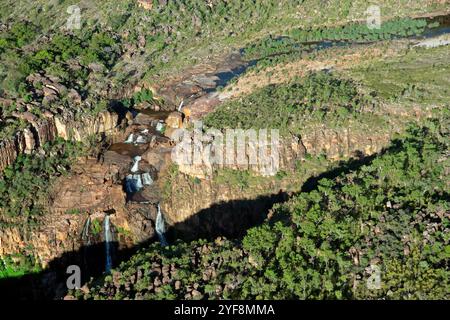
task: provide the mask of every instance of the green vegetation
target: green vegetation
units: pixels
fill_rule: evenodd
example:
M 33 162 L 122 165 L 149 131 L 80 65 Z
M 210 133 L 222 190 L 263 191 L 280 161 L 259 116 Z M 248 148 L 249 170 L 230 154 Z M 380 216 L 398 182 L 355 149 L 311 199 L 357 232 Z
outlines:
M 216 171 L 213 177 L 215 183 L 220 184 L 227 184 L 242 190 L 247 189 L 252 185 L 256 185 L 261 182 L 265 180 L 266 178 L 255 175 L 251 172 L 247 170 L 235 170 L 227 168 L 223 168 Z
M 2 279 L 19 277 L 27 274 L 34 273 L 41 271 L 41 269 L 34 257 L 17 254 L 13 255 L 4 256 L 0 257 L 0 280 Z
M 154 244 L 136 254 L 111 274 L 92 283 L 90 293 L 75 292 L 78 297 L 101 299 L 185 299 L 450 299 L 449 259 L 448 122 L 440 118 L 412 128 L 372 160 L 333 163 L 324 156 L 308 154 L 292 168 L 281 171 L 274 177 L 258 177 L 246 170 L 218 169 L 209 182 L 179 174 L 179 168 L 172 164 L 164 178 L 161 196 L 186 200 L 193 188 L 199 195 L 206 184 L 227 184 L 230 192 L 264 193 L 302 191 L 285 203 L 276 205 L 264 223 L 250 229 L 244 239 L 183 242 L 164 247 Z M 87 116 L 96 115 L 117 101 L 130 108 L 156 103 L 150 90 L 144 89 L 121 101 L 124 94 L 137 86 L 163 84 L 182 70 L 200 63 L 214 63 L 217 57 L 243 47 L 246 60 L 259 59 L 258 68 L 305 55 L 322 45 L 313 42 L 330 42 L 346 45 L 357 42 L 369 42 L 415 36 L 436 25 L 428 25 L 424 19 L 400 18 L 448 8 L 442 1 L 430 1 L 426 4 L 412 1 L 379 0 L 386 21 L 380 30 L 369 30 L 364 24 L 346 23 L 364 18 L 367 0 L 272 0 L 212 1 L 196 0 L 154 1 L 151 10 L 142 9 L 136 0 L 114 1 L 80 1 L 82 29 L 66 31 L 68 1 L 4 0 L 0 17 L 0 140 L 6 140 L 28 125 L 25 118 L 36 116 L 39 121 L 52 114 L 82 122 Z M 367 64 L 352 71 L 318 72 L 282 85 L 264 87 L 248 96 L 227 102 L 206 117 L 205 124 L 213 128 L 279 129 L 283 138 L 302 134 L 318 125 L 347 132 L 348 144 L 371 133 L 361 134 L 367 128 L 386 137 L 403 130 L 403 124 L 415 115 L 396 118 L 379 112 L 388 102 L 448 106 L 449 86 L 448 47 L 427 51 L 416 49 L 395 61 Z M 30 155 L 22 155 L 0 175 L 0 227 L 15 225 L 25 240 L 30 226 L 43 222 L 54 180 L 68 171 L 73 160 L 86 151 L 81 145 L 57 139 Z M 0 279 L 39 271 L 32 248 L 19 255 L 0 257 Z M 375 290 L 366 287 L 375 267 L 380 270 L 381 287 Z M 93 220 L 89 230 L 94 236 L 102 233 L 101 220 Z M 116 228 L 121 237 L 133 237 L 127 229 Z M 82 210 L 72 209 L 67 214 L 80 215 Z M 448 110 L 437 110 L 441 116 L 448 116 Z M 375 138 L 370 147 L 379 146 Z M 319 179 L 321 173 L 332 178 Z
M 371 90 L 376 91 L 380 97 L 388 101 L 397 102 L 409 105 L 412 103 L 417 103 L 423 105 L 449 105 L 450 85 L 450 51 L 448 47 L 431 49 L 419 49 L 413 50 L 402 56 L 397 58 L 377 62 L 366 66 L 355 68 L 349 72 L 349 76 L 363 84 Z
M 91 224 L 90 225 L 90 230 L 94 236 L 99 235 L 102 231 L 103 228 L 99 220 L 92 220 Z
M 247 299 L 380 299 L 448 299 L 450 284 L 449 260 L 450 256 L 448 187 L 448 119 L 442 123 L 432 119 L 421 127 L 413 125 L 404 136 L 393 140 L 391 146 L 369 163 L 356 168 L 333 179 L 321 179 L 311 191 L 300 193 L 284 204 L 277 205 L 271 218 L 262 225 L 250 229 L 242 241 L 217 240 L 213 243 L 198 241 L 187 244 L 182 242 L 163 248 L 155 244 L 135 255 L 97 285 L 83 298 L 108 299 L 139 298 L 144 299 L 204 298 Z M 153 286 L 160 274 L 154 266 L 170 266 L 177 270 L 165 284 Z M 372 289 L 366 285 L 373 275 L 373 268 L 380 270 L 380 286 Z
M 42 87 L 43 83 L 31 83 L 24 80 L 33 73 L 44 71 L 46 75 L 56 77 L 61 84 L 79 91 L 83 97 L 87 97 L 86 86 L 88 82 L 88 76 L 92 72 L 90 64 L 95 63 L 111 68 L 116 62 L 121 53 L 120 40 L 116 34 L 94 30 L 79 35 L 67 34 L 55 34 L 50 41 L 44 43 L 35 49 L 25 48 L 16 44 L 33 38 L 29 30 L 38 30 L 37 26 L 25 28 L 18 36 L 5 29 L 0 35 L 0 43 L 3 44 L 0 57 L 4 64 L 0 72 L 1 92 L 9 97 L 16 98 L 38 98 L 33 96 L 36 90 L 30 90 L 34 87 L 38 90 Z M 30 23 L 24 24 L 20 22 L 12 26 L 12 30 L 19 28 L 23 30 L 25 25 L 30 27 Z
M 258 1 L 250 0 L 234 1 L 218 0 L 214 1 L 194 0 L 166 1 L 162 2 L 154 1 L 152 10 L 144 10 L 136 0 L 127 0 L 118 2 L 104 1 L 82 1 L 78 2 L 82 15 L 82 32 L 95 29 L 102 30 L 112 30 L 125 36 L 120 41 L 134 53 L 132 59 L 123 59 L 113 75 L 114 81 L 117 85 L 136 80 L 129 77 L 141 77 L 146 73 L 147 80 L 157 81 L 158 76 L 169 73 L 199 62 L 207 55 L 223 53 L 233 47 L 238 48 L 268 34 L 287 34 L 291 29 L 310 31 L 311 37 L 323 36 L 321 31 L 317 36 L 315 26 L 324 26 L 364 19 L 368 3 L 363 0 L 327 0 L 325 11 L 323 3 L 312 0 L 270 0 Z M 64 28 L 68 17 L 67 8 L 70 4 L 65 1 L 58 2 L 17 0 L 4 0 L 4 9 L 0 14 L 1 21 L 8 21 L 14 16 L 16 20 L 28 21 L 37 26 L 44 33 L 51 33 L 55 30 Z M 394 18 L 429 12 L 447 8 L 445 3 L 434 1 L 426 4 L 411 2 L 400 3 L 396 0 L 382 0 L 377 3 L 382 9 L 383 17 Z M 397 23 L 383 31 L 383 35 L 403 31 L 406 35 L 421 28 L 421 25 L 404 24 Z M 344 34 L 357 33 L 350 30 Z
M 172 184 L 174 179 L 178 176 L 179 172 L 179 169 L 177 164 L 172 163 L 167 170 L 162 190 L 163 197 L 168 198 L 170 195 L 172 191 Z
M 448 142 L 438 123 L 433 122 L 424 128 L 413 127 L 402 140 L 395 140 L 389 150 L 367 165 L 354 172 L 333 180 L 322 179 L 314 191 L 301 194 L 278 208 L 273 220 L 279 220 L 270 227 L 266 226 L 250 231 L 243 244 L 258 264 L 263 279 L 255 279 L 255 284 L 275 281 L 276 286 L 250 290 L 249 295 L 277 296 L 308 298 L 369 298 L 384 297 L 396 299 L 428 299 L 447 297 L 449 288 L 448 255 L 444 250 L 450 241 L 444 230 L 450 221 L 444 214 L 448 209 L 445 172 L 445 154 L 448 149 Z M 382 271 L 383 288 L 371 292 L 365 285 L 367 278 L 366 268 L 375 263 Z M 405 268 L 398 268 L 399 263 L 409 264 L 418 269 L 424 278 L 416 278 Z M 257 240 L 263 236 L 272 238 L 272 243 L 262 242 Z M 431 231 L 432 225 L 436 222 L 437 230 Z M 413 282 L 415 288 L 403 287 Z M 274 259 L 262 259 L 273 255 Z M 287 253 L 283 248 L 293 249 Z
M 130 108 L 134 107 L 140 104 L 145 102 L 150 103 L 154 102 L 153 95 L 152 91 L 148 89 L 142 89 L 141 91 L 135 92 L 131 98 L 127 98 L 122 100 L 122 103 L 125 107 Z
M 282 134 L 291 133 L 298 133 L 303 123 L 307 120 L 323 121 L 332 119 L 346 119 L 357 112 L 366 105 L 370 105 L 372 97 L 367 97 L 359 94 L 356 85 L 348 80 L 340 79 L 326 72 L 319 72 L 302 79 L 297 79 L 287 85 L 268 86 L 240 99 L 224 103 L 213 112 L 207 115 L 204 120 L 206 126 L 218 129 L 235 128 L 259 130 L 264 128 L 279 129 Z
M 371 29 L 365 24 L 351 24 L 335 27 L 296 29 L 291 30 L 287 37 L 274 37 L 270 35 L 248 46 L 244 51 L 244 57 L 248 60 L 266 58 L 272 56 L 284 54 L 290 54 L 307 50 L 314 47 L 307 44 L 324 41 L 341 42 L 368 42 L 384 40 L 390 40 L 394 38 L 403 37 L 416 36 L 422 34 L 427 28 L 439 26 L 435 24 L 427 26 L 427 21 L 424 19 L 416 19 L 405 18 L 383 22 L 380 29 Z
M 314 42 L 326 40 L 333 41 L 371 41 L 388 40 L 399 37 L 417 36 L 424 32 L 427 27 L 427 21 L 424 19 L 417 19 L 406 18 L 402 19 L 396 19 L 388 21 L 382 23 L 380 28 L 370 29 L 366 23 L 362 24 L 349 24 L 338 27 L 295 29 L 290 32 L 290 36 L 297 41 L 308 42 Z M 434 24 L 428 27 L 437 27 L 438 25 Z
M 15 162 L 4 170 L 3 175 L 0 180 L 0 215 L 28 217 L 42 214 L 44 210 L 43 208 L 47 199 L 48 189 L 54 178 L 67 172 L 67 169 L 75 158 L 81 154 L 82 148 L 79 144 L 66 142 L 57 138 L 55 142 L 46 144 L 43 148 L 45 155 L 36 154 L 32 155 L 20 154 Z
M 0 51 L 1 53 L 7 49 L 16 48 L 16 47 L 21 48 L 28 44 L 37 37 L 37 28 L 32 24 L 28 22 L 18 22 L 17 24 L 13 25 L 7 33 L 3 33 L 0 39 Z
M 294 39 L 287 37 L 276 37 L 269 35 L 268 37 L 258 40 L 257 42 L 253 43 L 244 49 L 244 58 L 248 60 L 267 58 L 273 56 L 285 54 L 290 54 L 296 51 L 299 52 L 306 49 L 306 47 L 299 43 Z
M 12 137 L 16 131 L 22 129 L 26 126 L 26 122 L 16 117 L 14 113 L 20 113 L 27 110 L 40 118 L 46 109 L 56 112 L 58 107 L 79 115 L 94 115 L 107 108 L 108 102 L 99 93 L 100 89 L 108 84 L 100 79 L 106 76 L 107 69 L 114 66 L 121 54 L 120 39 L 116 34 L 94 30 L 76 35 L 57 33 L 49 40 L 38 45 L 29 42 L 35 38 L 39 28 L 29 23 L 18 22 L 12 25 L 10 30 L 3 30 L 0 34 L 0 59 L 2 63 L 0 69 L 0 93 L 4 99 L 0 105 L 0 138 L 5 139 Z M 29 103 L 34 103 L 33 107 Z

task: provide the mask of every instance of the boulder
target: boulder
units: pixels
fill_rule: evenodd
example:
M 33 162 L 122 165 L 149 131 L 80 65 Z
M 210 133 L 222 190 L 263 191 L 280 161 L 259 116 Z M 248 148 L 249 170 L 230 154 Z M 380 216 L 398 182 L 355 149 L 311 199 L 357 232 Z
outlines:
M 122 208 L 125 204 L 125 192 L 120 184 L 115 184 L 120 168 L 113 165 L 104 166 L 96 161 L 96 159 L 87 159 L 77 164 L 73 169 L 71 176 L 61 177 L 55 184 L 52 208 L 54 211 L 64 213 L 75 209 L 81 211 L 106 211 L 112 209 Z
M 151 149 L 147 151 L 142 155 L 142 159 L 144 160 L 153 167 L 159 172 L 164 169 L 167 164 L 170 163 L 171 152 L 172 148 L 170 148 L 162 146 L 158 146 L 153 149 Z
M 179 111 L 175 111 L 171 113 L 170 113 L 165 121 L 168 127 L 172 128 L 177 129 L 182 127 L 183 121 L 182 113 L 178 112 Z

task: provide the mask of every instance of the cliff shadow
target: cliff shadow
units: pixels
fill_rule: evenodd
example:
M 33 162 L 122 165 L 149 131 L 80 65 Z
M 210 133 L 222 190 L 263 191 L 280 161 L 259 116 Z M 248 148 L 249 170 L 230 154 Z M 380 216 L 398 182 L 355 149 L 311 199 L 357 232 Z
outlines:
M 39 272 L 18 277 L 0 279 L 0 299 L 5 300 L 46 300 L 61 299 L 67 294 L 68 290 L 66 283 L 68 278 L 74 273 L 72 272 L 68 273 L 68 266 L 75 265 L 80 267 L 80 274 L 81 286 L 91 280 L 99 277 L 105 274 L 106 260 L 106 243 L 102 242 L 82 247 L 78 250 L 67 252 L 57 258 L 52 260 L 45 269 Z M 131 248 L 118 249 L 119 245 L 118 242 L 110 242 L 112 256 L 112 268 L 117 267 L 121 261 L 127 260 L 140 249 L 146 246 L 155 239 L 153 238 L 149 240 Z
M 276 194 L 261 196 L 254 199 L 245 199 L 228 201 L 214 204 L 208 208 L 201 210 L 184 221 L 177 223 L 170 227 L 166 234 L 169 241 L 173 241 L 179 239 L 187 241 L 191 241 L 197 239 L 205 239 L 212 240 L 220 236 L 236 239 L 243 237 L 249 228 L 262 224 L 266 219 L 271 208 L 277 203 L 283 202 L 287 200 L 290 196 L 285 192 L 281 190 Z
M 234 200 L 215 204 L 198 212 L 185 221 L 170 226 L 165 234 L 170 243 L 177 240 L 189 241 L 199 239 L 207 239 L 212 240 L 220 236 L 232 239 L 238 239 L 243 237 L 249 228 L 262 224 L 266 219 L 270 211 L 275 204 L 287 201 L 291 195 L 281 190 L 276 194 L 261 196 L 254 199 L 248 199 Z M 67 267 L 71 265 L 78 265 L 81 269 L 81 285 L 93 278 L 97 278 L 104 274 L 106 265 L 105 242 L 81 247 L 80 250 L 65 253 L 60 257 L 52 260 L 44 271 L 15 278 L 0 279 L 0 298 L 7 300 L 45 300 L 63 298 L 67 292 L 66 280 L 71 275 L 67 273 Z M 322 178 L 332 179 L 340 175 L 356 170 L 362 166 L 370 164 L 376 157 L 388 151 L 399 147 L 399 142 L 394 141 L 391 147 L 371 156 L 365 157 L 360 153 L 356 158 L 345 162 L 341 162 L 335 167 L 316 176 L 310 178 L 299 188 L 299 192 L 308 192 L 315 189 Z M 120 249 L 117 242 L 112 242 L 113 252 L 113 267 L 115 267 L 141 249 L 156 241 L 156 236 L 131 248 Z

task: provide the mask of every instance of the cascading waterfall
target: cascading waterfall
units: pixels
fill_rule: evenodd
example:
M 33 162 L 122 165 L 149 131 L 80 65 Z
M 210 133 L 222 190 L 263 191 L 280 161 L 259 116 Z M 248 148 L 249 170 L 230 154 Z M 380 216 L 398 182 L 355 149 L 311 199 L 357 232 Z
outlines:
M 83 228 L 82 235 L 82 240 L 86 245 L 90 245 L 90 241 L 89 232 L 91 219 L 90 216 L 87 219 Z
M 147 143 L 147 139 L 144 137 L 140 135 L 136 138 L 135 144 L 143 144 Z
M 137 172 L 139 169 L 139 163 L 141 160 L 142 159 L 141 156 L 135 156 L 133 160 L 133 164 L 130 170 L 133 173 Z
M 134 138 L 134 134 L 132 132 L 126 140 L 125 143 L 131 143 L 129 144 L 133 143 Z
M 137 192 L 141 190 L 143 187 L 141 176 L 142 175 L 137 174 L 131 175 L 131 174 L 126 177 L 126 189 L 127 193 L 132 194 Z
M 153 184 L 153 179 L 152 179 L 150 174 L 147 172 L 143 174 L 142 175 L 142 181 L 143 185 L 149 186 Z
M 104 221 L 104 235 L 105 247 L 106 261 L 105 270 L 108 274 L 112 268 L 112 259 L 111 255 L 112 247 L 112 235 L 110 225 L 110 219 L 109 215 L 106 215 Z
M 159 239 L 162 246 L 166 246 L 168 245 L 167 241 L 165 237 L 165 223 L 163 215 L 161 209 L 159 202 L 157 206 L 157 211 L 156 224 L 155 229 Z
M 158 122 L 156 125 L 156 129 L 158 132 L 162 132 L 164 129 L 164 122 L 162 121 Z
M 181 112 L 182 108 L 184 104 L 184 100 L 182 101 L 181 102 L 177 110 L 179 111 L 177 112 Z

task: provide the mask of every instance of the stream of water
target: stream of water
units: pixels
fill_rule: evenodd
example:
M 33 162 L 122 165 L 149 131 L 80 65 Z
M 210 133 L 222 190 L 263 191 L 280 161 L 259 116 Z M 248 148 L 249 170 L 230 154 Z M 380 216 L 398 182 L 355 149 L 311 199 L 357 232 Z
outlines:
M 110 272 L 112 268 L 112 258 L 111 254 L 112 248 L 112 235 L 110 223 L 110 219 L 109 215 L 106 215 L 104 221 L 104 231 L 105 251 L 106 261 L 105 268 L 105 272 Z
M 158 202 L 157 209 L 157 213 L 156 224 L 155 229 L 159 239 L 162 246 L 166 246 L 169 244 L 168 243 L 165 237 L 165 231 L 166 233 L 165 226 L 165 222 L 161 209 L 160 205 Z
M 89 246 L 91 242 L 90 240 L 89 233 L 91 219 L 90 216 L 87 219 L 83 228 L 82 235 L 82 240 L 85 245 Z

